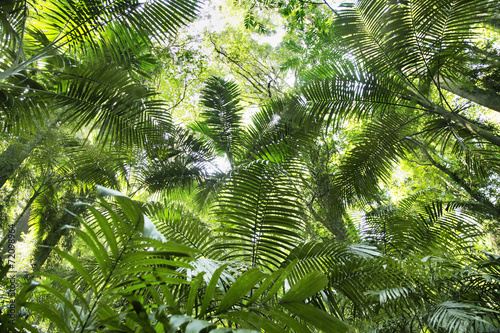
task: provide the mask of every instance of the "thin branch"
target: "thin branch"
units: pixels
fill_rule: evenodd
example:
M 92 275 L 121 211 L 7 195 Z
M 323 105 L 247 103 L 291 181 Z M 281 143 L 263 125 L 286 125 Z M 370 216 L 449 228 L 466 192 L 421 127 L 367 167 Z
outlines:
M 246 75 L 241 73 L 240 71 L 236 71 L 236 72 L 248 81 L 258 92 L 263 94 L 267 94 L 267 90 L 266 87 L 261 85 L 253 76 L 249 71 L 242 67 L 240 63 L 231 57 L 225 52 L 217 46 L 216 42 L 212 39 L 212 34 L 209 34 L 209 39 L 214 47 L 215 51 L 226 58 L 232 63 L 237 66 L 240 70 L 246 73 Z
M 452 171 L 445 166 L 435 161 L 425 146 L 420 142 L 415 139 L 409 139 L 417 145 L 430 163 L 435 167 L 444 173 L 452 179 L 455 183 L 461 187 L 473 198 L 477 201 L 488 207 L 494 216 L 497 217 L 500 215 L 495 206 L 488 198 L 478 191 L 471 188 L 464 179 L 463 179 L 456 173 Z

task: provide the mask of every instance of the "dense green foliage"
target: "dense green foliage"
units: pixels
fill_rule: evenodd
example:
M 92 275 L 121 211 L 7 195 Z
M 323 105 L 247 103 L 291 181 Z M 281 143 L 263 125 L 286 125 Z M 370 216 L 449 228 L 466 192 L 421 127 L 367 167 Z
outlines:
M 0 124 L 5 131 L 0 136 L 0 215 L 3 231 L 0 291 L 16 291 L 1 294 L 0 331 L 17 332 L 446 332 L 498 332 L 500 328 L 500 258 L 498 254 L 500 206 L 500 127 L 498 2 L 487 0 L 360 0 L 338 6 L 329 2 L 296 1 L 219 3 L 234 18 L 223 26 L 194 33 L 195 26 L 216 12 L 205 12 L 196 0 L 63 0 L 11 0 L 0 3 Z M 283 32 L 282 42 L 275 47 L 261 41 L 277 29 Z M 30 238 L 37 245 L 32 253 L 19 254 Z M 18 261 L 32 259 L 30 267 Z M 179 30 L 195 19 L 194 26 Z

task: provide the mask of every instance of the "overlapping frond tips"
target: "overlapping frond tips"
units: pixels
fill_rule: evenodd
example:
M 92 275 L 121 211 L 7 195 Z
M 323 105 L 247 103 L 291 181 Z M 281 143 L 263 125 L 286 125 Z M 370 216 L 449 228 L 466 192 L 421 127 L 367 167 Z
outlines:
M 374 241 L 384 248 L 384 252 L 396 254 L 405 257 L 412 254 L 421 254 L 421 255 L 450 253 L 463 254 L 469 252 L 482 232 L 476 213 L 467 211 L 464 206 L 458 209 L 453 206 L 439 201 L 430 203 L 416 201 L 410 197 L 400 203 L 402 210 L 398 209 L 400 205 L 391 207 L 381 206 L 366 214 L 364 222 L 373 228 L 366 235 L 364 239 Z
M 334 182 L 343 199 L 348 201 L 356 198 L 364 200 L 372 198 L 378 191 L 381 182 L 387 181 L 395 164 L 402 158 L 408 147 L 405 137 L 408 133 L 407 123 L 396 114 L 388 116 L 379 121 L 373 121 L 366 125 L 360 137 L 356 140 L 353 148 L 345 153 L 343 158 L 339 166 L 339 171 L 335 176 Z
M 27 5 L 30 2 L 26 1 L 21 1 L 11 0 L 9 1 L 3 1 L 0 5 L 0 47 L 6 47 L 14 49 L 21 43 L 22 35 L 22 28 L 27 17 L 28 11 Z
M 55 48 L 70 48 L 78 52 L 99 54 L 108 51 L 110 46 L 115 49 L 140 47 L 141 43 L 151 44 L 151 36 L 157 41 L 161 41 L 165 36 L 175 33 L 177 28 L 193 19 L 199 5 L 198 1 L 173 0 L 175 1 L 153 0 L 144 1 L 132 0 L 108 1 L 97 0 L 87 1 L 46 1 L 42 8 L 38 8 L 34 28 L 43 30 Z M 139 39 L 139 43 L 134 39 Z
M 334 25 L 334 29 L 352 49 L 356 56 L 367 61 L 367 65 L 383 73 L 394 74 L 409 84 L 413 84 L 415 78 L 425 76 L 434 77 L 437 72 L 447 67 L 447 74 L 451 75 L 456 68 L 457 55 L 464 51 L 466 45 L 475 34 L 473 30 L 474 26 L 483 22 L 491 3 L 485 0 L 465 1 L 452 1 L 448 0 L 432 1 L 428 0 L 404 1 L 361 0 L 341 11 Z
M 193 257 L 196 250 L 178 243 L 161 241 L 157 239 L 158 232 L 152 223 L 143 214 L 137 204 L 119 192 L 98 186 L 98 194 L 102 196 L 114 196 L 120 213 L 105 201 L 101 201 L 104 213 L 95 207 L 87 206 L 97 228 L 93 228 L 82 219 L 77 217 L 83 229 L 68 226 L 79 236 L 94 260 L 93 265 L 87 265 L 78 261 L 73 255 L 56 248 L 53 250 L 71 267 L 76 276 L 68 280 L 49 273 L 39 273 L 44 277 L 56 282 L 70 291 L 65 294 L 60 293 L 55 286 L 45 284 L 38 286 L 45 289 L 59 302 L 63 302 L 67 313 L 59 312 L 51 306 L 42 306 L 27 300 L 28 294 L 21 295 L 18 299 L 19 304 L 50 319 L 61 332 L 83 331 L 93 325 L 101 315 L 100 311 L 104 311 L 108 319 L 114 319 L 120 315 L 107 306 L 122 295 L 130 295 L 149 286 L 186 283 L 185 276 L 177 271 L 178 267 L 191 268 L 186 262 L 181 260 L 171 260 L 172 258 Z M 73 306 L 73 297 L 78 298 L 79 306 Z
M 169 129 L 171 125 L 170 116 L 161 100 L 153 99 L 156 93 L 142 85 L 134 83 L 126 71 L 108 66 L 97 65 L 83 69 L 79 69 L 66 73 L 59 73 L 58 92 L 42 91 L 35 91 L 38 95 L 52 101 L 52 105 L 62 109 L 61 119 L 68 123 L 72 123 L 72 129 L 76 131 L 90 124 L 97 132 L 96 137 L 99 142 L 106 143 L 133 145 L 143 145 L 159 140 L 162 131 L 158 128 Z
M 194 185 L 202 183 L 208 178 L 209 171 L 213 166 L 212 162 L 215 155 L 214 149 L 212 145 L 199 139 L 191 132 L 180 128 L 176 128 L 164 138 L 153 144 L 148 151 L 145 157 L 146 161 L 140 167 L 141 173 L 139 177 L 141 181 L 147 188 L 149 192 L 157 193 L 164 191 L 167 193 L 171 193 L 177 190 L 191 190 Z
M 143 207 L 145 214 L 149 216 L 156 225 L 158 229 L 168 240 L 180 243 L 198 250 L 203 257 L 211 259 L 220 259 L 222 252 L 215 249 L 213 240 L 215 236 L 211 229 L 197 216 L 192 212 L 186 209 L 183 205 L 173 203 L 169 204 L 165 203 L 150 203 Z
M 331 78 L 314 81 L 302 88 L 302 93 L 310 108 L 310 112 L 318 117 L 319 121 L 325 121 L 326 125 L 334 128 L 338 128 L 345 122 L 351 119 L 361 119 L 366 118 L 378 113 L 385 114 L 391 112 L 396 108 L 401 107 L 410 110 L 419 110 L 421 108 L 415 104 L 414 93 L 399 82 L 390 77 L 385 77 L 372 74 L 365 74 L 361 77 L 346 75 L 338 75 L 333 71 Z

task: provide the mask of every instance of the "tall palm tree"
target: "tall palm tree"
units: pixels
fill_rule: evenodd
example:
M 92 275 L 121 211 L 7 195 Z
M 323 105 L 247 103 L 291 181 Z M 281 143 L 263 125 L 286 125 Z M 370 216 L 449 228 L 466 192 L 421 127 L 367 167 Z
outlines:
M 152 141 L 169 127 L 169 119 L 162 102 L 154 98 L 155 92 L 136 81 L 138 73 L 145 74 L 144 69 L 151 65 L 146 55 L 150 46 L 155 42 L 161 42 L 162 36 L 174 34 L 177 28 L 194 17 L 198 5 L 197 1 L 139 1 L 133 0 L 109 1 L 51 1 L 37 2 L 17 0 L 2 6 L 0 13 L 2 20 L 0 45 L 2 52 L 0 80 L 2 115 L 0 121 L 3 127 L 19 137 L 19 141 L 6 149 L 0 157 L 0 186 L 4 185 L 6 181 L 30 153 L 47 130 L 62 123 L 75 131 L 88 127 L 96 132 L 96 138 L 98 142 L 118 145 L 141 144 Z
M 302 93 L 311 113 L 333 128 L 341 129 L 347 120 L 360 121 L 362 130 L 357 140 L 341 159 L 339 170 L 333 181 L 340 195 L 338 202 L 339 209 L 357 200 L 372 200 L 381 182 L 388 180 L 394 165 L 403 158 L 432 165 L 438 172 L 461 188 L 464 193 L 483 206 L 495 219 L 499 215 L 493 200 L 483 193 L 483 189 L 498 173 L 500 138 L 497 125 L 473 117 L 473 112 L 455 99 L 449 91 L 465 96 L 452 88 L 472 84 L 466 75 L 479 65 L 470 50 L 478 50 L 475 40 L 481 24 L 491 19 L 492 2 L 483 0 L 471 1 L 394 1 L 360 0 L 346 6 L 338 12 L 330 32 L 344 56 L 336 62 L 327 63 L 312 69 L 308 75 L 309 83 L 304 86 Z M 492 104 L 484 104 L 495 112 L 499 111 Z

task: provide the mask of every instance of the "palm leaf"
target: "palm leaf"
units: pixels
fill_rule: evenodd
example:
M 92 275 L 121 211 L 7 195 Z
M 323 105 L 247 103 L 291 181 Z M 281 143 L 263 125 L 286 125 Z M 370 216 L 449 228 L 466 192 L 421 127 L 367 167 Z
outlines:
M 216 250 L 213 243 L 214 233 L 210 229 L 200 218 L 180 204 L 169 203 L 150 203 L 143 207 L 145 214 L 151 217 L 158 229 L 168 240 L 188 246 L 198 250 L 200 255 L 206 258 L 215 259 L 220 258 L 221 254 L 220 250 Z
M 198 6 L 197 1 L 159 1 L 153 0 L 147 1 L 123 0 L 112 2 L 95 0 L 91 1 L 46 1 L 42 7 L 36 12 L 32 13 L 33 23 L 27 30 L 43 30 L 46 37 L 51 43 L 50 47 L 40 52 L 44 53 L 55 48 L 72 50 L 83 54 L 88 53 L 102 55 L 112 49 L 141 47 L 142 42 L 151 45 L 151 36 L 157 41 L 161 41 L 163 36 L 175 33 L 177 28 L 193 19 Z M 115 50 L 111 53 L 119 54 Z
M 495 327 L 490 321 L 481 318 L 488 314 L 497 315 L 499 314 L 489 309 L 467 304 L 450 301 L 446 301 L 436 307 L 429 319 L 429 324 L 437 329 L 438 327 L 442 327 L 449 332 L 475 332 L 490 331 Z
M 139 179 L 147 188 L 151 193 L 164 191 L 168 193 L 181 189 L 190 189 L 196 184 L 204 183 L 209 177 L 208 172 L 213 166 L 212 162 L 215 155 L 214 148 L 209 144 L 199 139 L 190 131 L 179 129 L 174 129 L 170 135 L 165 139 L 160 140 L 154 146 L 148 149 L 146 157 L 148 161 L 139 167 L 140 171 Z
M 106 242 L 104 246 L 92 227 L 80 219 L 83 230 L 73 228 L 82 239 L 95 259 L 97 272 L 92 265 L 88 267 L 80 262 L 73 256 L 58 249 L 54 249 L 58 255 L 66 260 L 79 277 L 71 282 L 79 284 L 79 289 L 70 288 L 73 294 L 80 300 L 85 300 L 87 296 L 93 295 L 92 299 L 84 310 L 85 318 L 76 325 L 75 330 L 82 330 L 93 325 L 94 320 L 99 317 L 99 309 L 106 306 L 121 294 L 127 295 L 148 286 L 169 283 L 173 284 L 186 283 L 182 275 L 174 269 L 181 267 L 191 267 L 184 262 L 172 260 L 172 257 L 192 257 L 195 250 L 177 243 L 159 241 L 152 238 L 157 231 L 154 227 L 131 200 L 118 192 L 106 189 L 100 187 L 100 193 L 107 196 L 114 195 L 118 204 L 121 208 L 123 215 L 116 214 L 104 200 L 102 203 L 111 218 L 107 219 L 96 208 L 89 207 L 97 225 L 101 226 L 101 231 Z M 27 308 L 51 319 L 61 331 L 70 331 L 70 327 L 57 311 L 49 307 L 43 307 L 39 304 L 26 302 L 26 296 L 19 295 L 19 303 Z M 73 318 L 81 318 L 81 313 L 74 307 L 68 306 L 72 301 L 54 291 L 51 287 L 46 287 L 51 293 L 65 303 L 70 311 Z M 50 274 L 39 273 L 48 278 L 55 278 Z M 145 237 L 139 237 L 139 231 L 143 233 Z M 69 286 L 65 281 L 63 287 Z M 62 281 L 55 276 L 56 281 Z
M 240 258 L 253 267 L 261 265 L 268 268 L 279 266 L 286 257 L 286 253 L 292 249 L 301 238 L 300 231 L 303 224 L 302 208 L 298 200 L 299 196 L 290 180 L 273 172 L 273 168 L 264 163 L 253 163 L 246 168 L 233 175 L 219 194 L 217 206 L 215 210 L 222 224 L 220 231 L 227 242 L 219 245 L 221 248 L 232 249 L 227 255 L 228 259 Z
M 395 74 L 410 85 L 414 85 L 413 79 L 422 76 L 433 78 L 441 68 L 448 66 L 448 75 L 455 69 L 457 54 L 464 51 L 467 41 L 474 35 L 473 26 L 482 23 L 490 5 L 488 1 L 477 0 L 472 3 L 468 1 L 451 1 L 445 0 L 435 1 L 423 0 L 404 3 L 361 0 L 343 10 L 336 21 L 335 26 L 337 32 L 351 48 L 358 57 L 369 61 L 372 68 L 376 68 L 383 73 Z
M 242 127 L 242 108 L 240 105 L 240 94 L 238 86 L 233 82 L 212 76 L 207 81 L 201 93 L 201 104 L 204 108 L 202 115 L 204 118 L 203 123 L 209 128 L 208 137 L 213 141 L 215 148 L 221 152 L 225 153 L 231 165 L 234 165 L 234 155 L 237 155 Z
M 67 123 L 75 122 L 72 127 L 75 131 L 89 125 L 98 130 L 97 135 L 98 140 L 105 143 L 112 137 L 116 144 L 128 144 L 146 142 L 145 136 L 155 140 L 155 135 L 159 135 L 154 126 L 155 121 L 169 126 L 170 121 L 164 110 L 163 102 L 152 99 L 155 93 L 141 85 L 135 84 L 125 72 L 119 69 L 98 67 L 90 67 L 81 72 L 60 74 L 59 87 L 57 93 L 46 93 L 48 98 L 55 100 L 57 106 L 65 110 L 60 117 Z

